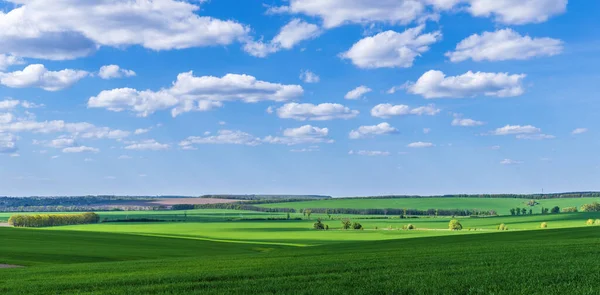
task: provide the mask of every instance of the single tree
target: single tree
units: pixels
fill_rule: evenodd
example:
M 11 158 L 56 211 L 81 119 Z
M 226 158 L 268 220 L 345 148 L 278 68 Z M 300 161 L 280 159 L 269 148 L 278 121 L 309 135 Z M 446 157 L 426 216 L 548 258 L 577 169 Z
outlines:
M 556 214 L 556 213 L 560 213 L 560 208 L 557 206 L 556 206 L 551 209 L 551 213 Z
M 322 223 L 320 217 L 315 224 L 314 222 L 314 226 L 313 224 L 314 229 L 319 230 L 323 230 L 325 229 L 325 225 Z
M 526 208 L 522 208 L 522 215 L 526 215 L 527 213 L 527 209 Z
M 548 224 L 547 226 L 547 222 L 542 222 L 541 224 L 541 228 L 547 228 Z
M 462 230 L 462 228 L 463 228 L 461 224 L 458 220 L 454 219 L 449 222 L 449 229 L 452 230 Z
M 510 210 L 511 215 L 515 215 L 515 210 L 516 209 L 512 208 Z
M 348 219 L 346 218 L 341 221 L 342 223 L 342 228 L 345 230 L 349 229 L 351 226 L 351 221 Z

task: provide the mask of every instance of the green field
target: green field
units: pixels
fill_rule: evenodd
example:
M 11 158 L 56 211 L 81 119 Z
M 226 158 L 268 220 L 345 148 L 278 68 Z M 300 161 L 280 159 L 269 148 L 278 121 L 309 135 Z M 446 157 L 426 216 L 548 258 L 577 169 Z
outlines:
M 340 208 L 363 209 L 387 209 L 391 208 L 404 209 L 417 209 L 421 210 L 434 209 L 466 209 L 495 210 L 501 215 L 505 215 L 510 214 L 509 210 L 516 207 L 533 209 L 535 213 L 540 213 L 541 207 L 550 208 L 557 206 L 561 208 L 570 207 L 579 207 L 584 204 L 588 204 L 594 202 L 600 202 L 600 198 L 579 198 L 551 199 L 535 200 L 541 204 L 531 207 L 527 206 L 528 199 L 506 198 L 389 198 L 391 199 L 364 198 L 356 199 L 348 198 L 342 199 L 332 199 L 309 201 L 262 204 L 257 206 L 269 208 L 293 208 L 297 210 L 308 208 Z
M 448 231 L 448 217 L 405 218 L 359 215 L 336 215 L 314 214 L 301 220 L 269 220 L 265 218 L 285 218 L 287 214 L 246 211 L 197 209 L 184 211 L 129 211 L 99 212 L 103 220 L 146 218 L 164 220 L 164 222 L 115 222 L 42 228 L 18 228 L 0 227 L 0 263 L 26 266 L 22 268 L 0 269 L 0 294 L 274 294 L 372 294 L 374 290 L 394 294 L 594 294 L 600 276 L 599 258 L 600 226 L 586 226 L 587 219 L 600 219 L 600 213 L 585 213 L 459 218 L 463 231 Z M 362 223 L 364 230 L 341 230 L 343 217 Z M 320 217 L 331 229 L 317 232 L 311 225 Z M 509 231 L 499 231 L 495 228 L 501 223 L 508 225 Z M 401 230 L 408 223 L 415 225 L 416 230 Z M 0 213 L 0 219 L 7 219 L 13 213 Z M 541 222 L 547 222 L 548 229 L 540 229 Z M 304 217 L 299 212 L 290 217 Z

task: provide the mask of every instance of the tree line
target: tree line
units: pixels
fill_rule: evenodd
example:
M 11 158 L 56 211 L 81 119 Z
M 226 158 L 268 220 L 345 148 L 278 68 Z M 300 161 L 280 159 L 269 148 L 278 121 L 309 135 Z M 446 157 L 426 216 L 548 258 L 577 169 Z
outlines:
M 46 214 L 26 215 L 20 214 L 11 216 L 8 221 L 11 226 L 18 227 L 45 227 L 65 225 L 70 225 L 85 224 L 98 223 L 100 220 L 100 216 L 95 213 L 87 212 L 89 213 L 75 214 Z

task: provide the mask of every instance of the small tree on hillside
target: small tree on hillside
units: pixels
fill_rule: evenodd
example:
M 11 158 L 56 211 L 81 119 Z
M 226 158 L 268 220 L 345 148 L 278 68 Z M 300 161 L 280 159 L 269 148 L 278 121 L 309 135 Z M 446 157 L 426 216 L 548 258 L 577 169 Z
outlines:
M 411 224 L 408 224 L 406 227 L 406 229 L 411 230 L 415 229 L 415 226 Z
M 310 219 L 311 213 L 312 215 L 312 210 L 308 209 L 304 211 L 306 214 L 308 219 Z
M 314 229 L 319 230 L 323 230 L 325 229 L 325 225 L 322 223 L 320 217 L 315 224 L 314 222 L 314 226 L 313 224 Z
M 342 223 L 342 228 L 345 230 L 350 229 L 351 225 L 352 225 L 350 220 L 346 218 L 341 221 Z
M 529 209 L 529 215 L 532 215 L 533 214 L 533 210 L 531 209 Z
M 499 230 L 503 230 L 501 231 L 505 230 L 505 224 L 501 223 L 503 224 L 501 224 L 496 228 Z
M 521 214 L 521 210 L 518 206 L 515 210 L 516 211 L 516 215 L 520 215 Z
M 515 210 L 516 209 L 512 208 L 510 210 L 511 215 L 515 215 Z
M 541 228 L 547 228 L 548 224 L 547 226 L 547 222 L 542 222 L 541 224 Z
M 522 208 L 522 215 L 526 215 L 527 213 L 527 209 L 526 208 Z
M 590 226 L 593 225 L 594 225 L 594 220 L 593 219 L 589 219 L 586 221 L 586 225 Z
M 362 225 L 359 223 L 358 222 L 354 222 L 352 226 L 353 229 L 358 230 L 363 229 Z
M 557 206 L 556 206 L 552 208 L 551 211 L 552 214 L 560 213 L 560 208 Z
M 449 229 L 452 230 L 462 230 L 462 228 L 463 228 L 461 224 L 458 220 L 454 219 L 449 222 Z

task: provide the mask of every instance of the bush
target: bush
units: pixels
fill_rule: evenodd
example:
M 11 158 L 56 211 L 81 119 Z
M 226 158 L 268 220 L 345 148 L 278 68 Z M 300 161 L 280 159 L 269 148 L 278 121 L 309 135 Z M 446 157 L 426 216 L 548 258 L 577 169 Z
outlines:
M 600 219 L 596 219 L 594 223 L 596 225 L 600 225 Z
M 358 230 L 363 229 L 362 225 L 360 223 L 356 222 L 355 222 L 352 224 L 352 228 L 356 230 Z
M 498 225 L 497 229 L 499 230 L 503 230 L 501 231 L 505 230 L 506 227 L 505 224 L 501 223 L 503 224 Z
M 325 225 L 325 230 L 329 230 L 329 226 L 327 225 Z
M 590 226 L 593 225 L 594 225 L 594 220 L 593 219 L 589 219 L 586 221 L 586 225 Z
M 408 224 L 406 228 L 409 230 L 412 230 L 416 229 L 414 225 L 410 224 Z
M 567 208 L 563 208 L 562 211 L 562 212 L 567 213 L 569 213 L 578 212 L 577 207 L 565 207 Z
M 315 224 L 314 222 L 314 226 L 313 224 L 314 229 L 319 230 L 323 230 L 325 229 L 325 225 L 322 223 L 320 217 Z
M 463 228 L 461 224 L 458 220 L 454 219 L 449 222 L 449 229 L 452 230 L 462 230 L 462 228 Z
M 541 224 L 541 228 L 547 228 L 548 224 L 547 226 L 547 222 L 542 222 Z
M 600 210 L 600 203 L 596 202 L 594 202 L 590 204 L 586 204 L 582 206 L 580 211 L 585 212 L 599 212 Z
M 552 208 L 550 212 L 553 214 L 560 213 L 560 208 L 557 206 L 556 206 Z

